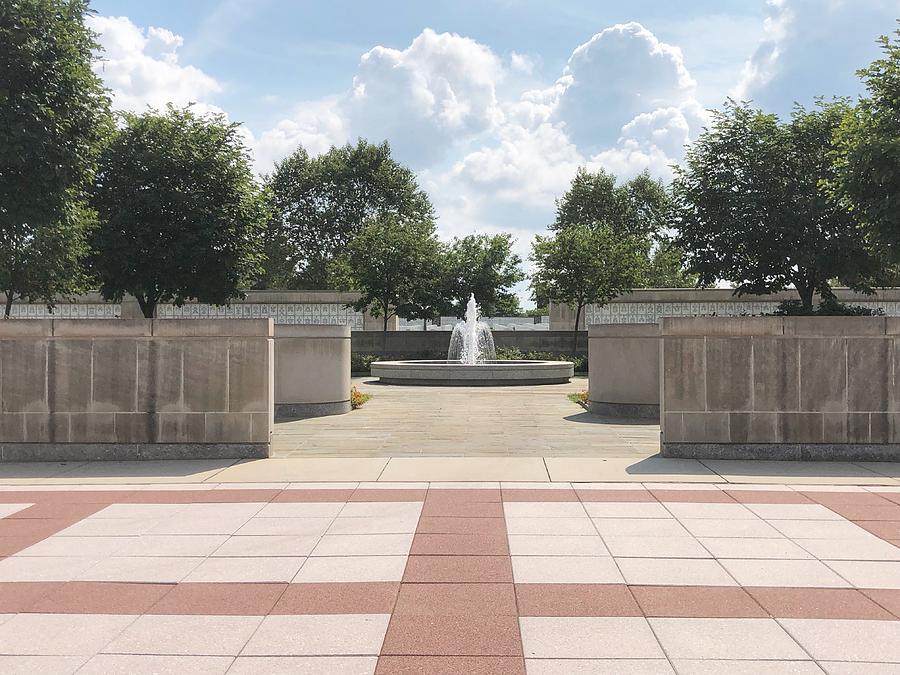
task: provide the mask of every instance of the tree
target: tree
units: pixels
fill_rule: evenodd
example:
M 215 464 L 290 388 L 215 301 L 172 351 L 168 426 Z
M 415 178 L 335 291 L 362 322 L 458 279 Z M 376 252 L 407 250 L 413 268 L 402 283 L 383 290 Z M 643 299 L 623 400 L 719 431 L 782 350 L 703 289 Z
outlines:
M 494 235 L 472 235 L 455 239 L 450 243 L 447 254 L 447 274 L 446 291 L 453 313 L 458 317 L 463 317 L 470 294 L 474 293 L 484 316 L 497 316 L 518 304 L 515 294 L 510 291 L 512 287 L 526 278 L 521 268 L 522 259 L 512 251 L 513 236 L 506 233 Z
M 341 286 L 360 290 L 361 298 L 350 305 L 358 311 L 368 311 L 373 317 L 381 317 L 383 322 L 383 350 L 386 351 L 388 322 L 394 315 L 408 319 L 430 318 L 432 290 L 439 284 L 441 247 L 430 219 L 404 221 L 394 215 L 385 215 L 370 221 L 349 243 L 343 256 L 331 264 L 332 280 L 337 274 L 342 281 Z
M 164 113 L 152 110 L 140 115 L 123 114 L 125 126 L 114 135 L 102 157 L 93 199 L 101 221 L 93 237 L 93 265 L 105 298 L 120 301 L 126 292 L 136 298 L 145 317 L 152 318 L 160 301 L 182 304 L 189 299 L 220 305 L 240 295 L 240 290 L 259 270 L 262 260 L 260 231 L 268 216 L 264 193 L 254 181 L 248 154 L 239 135 L 239 125 L 227 123 L 222 115 L 199 116 L 187 108 L 168 107 Z
M 282 238 L 286 245 L 281 250 L 289 255 L 287 268 L 291 270 L 291 277 L 282 281 L 292 287 L 318 289 L 327 287 L 329 262 L 336 258 L 369 221 L 389 216 L 411 221 L 434 221 L 433 209 L 427 194 L 418 187 L 413 172 L 392 159 L 389 144 L 373 145 L 361 139 L 355 144 L 332 148 L 321 156 L 312 158 L 302 147 L 277 165 L 268 182 L 273 194 L 274 210 L 267 237 Z
M 57 296 L 77 292 L 85 283 L 82 262 L 86 252 L 85 238 L 94 216 L 85 204 L 87 189 L 93 179 L 100 143 L 112 127 L 108 98 L 98 77 L 91 71 L 92 55 L 99 48 L 83 21 L 89 11 L 85 0 L 4 0 L 0 5 L 0 290 L 7 296 L 4 316 L 8 318 L 15 297 L 52 304 Z
M 573 334 L 573 350 L 577 351 L 579 326 L 584 308 L 589 304 L 605 304 L 625 292 L 629 291 L 641 280 L 645 262 L 644 239 L 637 234 L 624 234 L 603 223 L 592 225 L 571 225 L 551 236 L 539 236 L 535 239 L 531 259 L 535 267 L 532 282 L 536 298 L 548 296 L 574 307 L 577 312 Z
M 573 225 L 592 225 L 604 224 L 619 232 L 644 236 L 652 235 L 668 225 L 669 195 L 661 182 L 653 180 L 646 171 L 629 181 L 619 185 L 615 176 L 603 170 L 592 173 L 581 167 L 564 196 L 557 201 L 557 214 L 555 222 L 550 226 L 550 230 L 560 230 Z
M 836 133 L 834 150 L 835 170 L 830 185 L 832 192 L 856 217 L 872 240 L 873 247 L 895 262 L 900 260 L 900 142 L 900 31 L 896 31 L 894 40 L 884 35 L 879 40 L 884 56 L 858 72 L 868 89 L 868 96 L 862 99 L 854 110 L 848 111 Z
M 789 122 L 781 122 L 777 116 L 751 109 L 749 104 L 729 101 L 722 111 L 713 112 L 713 124 L 686 153 L 685 167 L 677 168 L 673 189 L 677 205 L 677 245 L 686 251 L 690 271 L 697 274 L 701 283 L 711 284 L 721 279 L 734 283 L 736 293 L 769 294 L 794 286 L 805 308 L 811 309 L 815 292 L 831 298 L 831 279 L 842 279 L 858 290 L 867 290 L 866 278 L 873 270 L 873 258 L 868 255 L 853 215 L 827 195 L 822 183 L 834 177 L 830 158 L 833 134 L 850 108 L 845 100 L 819 101 L 813 111 L 797 106 Z
M 657 237 L 656 244 L 650 256 L 643 284 L 649 288 L 690 288 L 698 286 L 698 276 L 688 271 L 685 266 L 685 252 L 675 244 L 671 237 L 664 235 Z

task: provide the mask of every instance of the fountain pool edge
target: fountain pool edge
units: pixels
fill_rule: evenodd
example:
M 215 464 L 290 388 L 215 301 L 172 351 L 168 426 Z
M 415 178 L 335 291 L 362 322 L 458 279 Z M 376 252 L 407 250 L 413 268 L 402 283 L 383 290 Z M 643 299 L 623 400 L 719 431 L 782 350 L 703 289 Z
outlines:
M 426 386 L 503 386 L 553 384 L 568 383 L 574 375 L 574 364 L 563 361 L 524 361 L 498 360 L 471 365 L 457 362 L 418 360 L 404 361 L 376 361 L 371 364 L 371 375 L 386 384 Z

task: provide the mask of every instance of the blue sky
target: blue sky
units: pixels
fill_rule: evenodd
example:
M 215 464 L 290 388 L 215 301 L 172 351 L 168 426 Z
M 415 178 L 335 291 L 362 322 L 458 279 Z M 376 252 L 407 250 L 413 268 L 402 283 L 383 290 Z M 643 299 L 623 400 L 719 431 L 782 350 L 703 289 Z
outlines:
M 478 232 L 513 231 L 524 258 L 532 238 L 553 218 L 554 200 L 562 193 L 578 166 L 604 167 L 625 179 L 645 169 L 665 180 L 706 121 L 706 110 L 720 105 L 727 95 L 751 99 L 767 109 L 786 115 L 796 100 L 809 105 L 816 95 L 858 95 L 861 89 L 854 71 L 877 57 L 876 36 L 895 30 L 900 0 L 689 0 L 665 3 L 660 0 L 550 2 L 533 0 L 378 1 L 246 0 L 94 0 L 92 24 L 107 52 L 98 68 L 119 107 L 138 110 L 170 101 L 220 111 L 245 124 L 246 139 L 261 174 L 301 144 L 314 153 L 363 135 L 373 141 L 389 140 L 398 158 L 412 166 L 435 202 L 442 237 Z

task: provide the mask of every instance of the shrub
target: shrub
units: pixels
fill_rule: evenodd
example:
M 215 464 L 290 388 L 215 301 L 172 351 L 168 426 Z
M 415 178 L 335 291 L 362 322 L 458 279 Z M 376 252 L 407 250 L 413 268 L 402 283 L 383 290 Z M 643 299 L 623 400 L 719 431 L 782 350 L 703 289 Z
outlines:
M 350 396 L 351 408 L 355 410 L 359 408 L 373 397 L 371 394 L 361 392 L 354 385 L 351 389 Z
M 885 312 L 881 309 L 872 309 L 858 305 L 852 305 L 841 302 L 833 298 L 823 300 L 816 309 L 810 310 L 804 309 L 800 300 L 787 300 L 780 303 L 774 314 L 778 316 L 883 316 Z
M 588 372 L 588 360 L 586 356 L 535 351 L 524 352 L 516 347 L 501 347 L 497 349 L 497 356 L 498 360 L 536 360 L 559 361 L 567 361 L 573 363 L 575 372 Z
M 586 389 L 584 391 L 573 393 L 568 394 L 568 399 L 574 403 L 586 408 L 588 401 L 589 393 Z

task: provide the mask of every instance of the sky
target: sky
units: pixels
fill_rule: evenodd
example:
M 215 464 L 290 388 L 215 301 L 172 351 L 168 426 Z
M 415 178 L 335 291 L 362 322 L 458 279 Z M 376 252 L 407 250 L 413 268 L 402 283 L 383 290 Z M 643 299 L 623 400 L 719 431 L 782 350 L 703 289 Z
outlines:
M 312 155 L 360 137 L 376 142 L 390 141 L 395 158 L 413 168 L 435 206 L 442 238 L 478 233 L 512 232 L 516 238 L 516 251 L 526 259 L 534 235 L 543 233 L 577 168 L 605 169 L 625 180 L 645 170 L 665 181 L 709 119 L 709 110 L 720 107 L 727 97 L 748 100 L 769 111 L 788 116 L 795 103 L 811 106 L 816 96 L 859 96 L 863 90 L 855 71 L 879 56 L 876 37 L 896 30 L 900 0 L 556 0 L 328 0 L 93 0 L 89 21 L 105 51 L 95 68 L 112 93 L 115 108 L 137 111 L 172 103 L 225 113 L 230 120 L 240 122 L 258 174 L 271 173 L 275 163 L 303 145 Z M 527 303 L 527 286 L 516 289 Z

